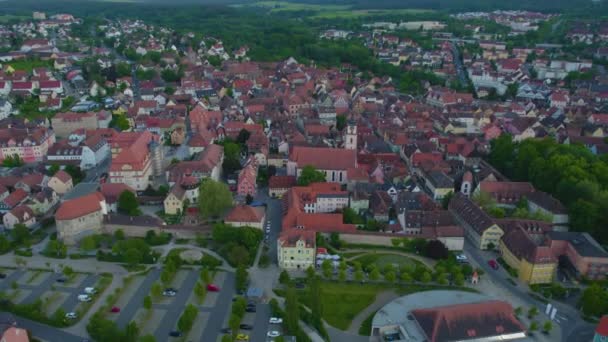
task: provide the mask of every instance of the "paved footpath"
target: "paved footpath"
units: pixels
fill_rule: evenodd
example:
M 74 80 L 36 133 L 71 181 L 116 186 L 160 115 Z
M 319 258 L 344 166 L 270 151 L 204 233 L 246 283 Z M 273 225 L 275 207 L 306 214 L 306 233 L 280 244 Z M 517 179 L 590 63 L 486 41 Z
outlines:
M 385 305 L 395 299 L 401 297 L 392 291 L 385 291 L 378 294 L 374 302 L 367 307 L 362 311 L 358 313 L 352 321 L 347 331 L 346 332 L 357 335 L 360 327 L 364 320 L 368 318 L 371 314 L 379 310 Z

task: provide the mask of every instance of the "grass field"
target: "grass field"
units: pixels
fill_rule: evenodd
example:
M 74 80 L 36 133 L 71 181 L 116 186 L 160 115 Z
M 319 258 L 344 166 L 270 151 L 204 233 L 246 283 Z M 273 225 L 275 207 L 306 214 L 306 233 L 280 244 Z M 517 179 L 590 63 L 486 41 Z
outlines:
M 368 267 L 369 265 L 374 264 L 381 269 L 388 264 L 394 264 L 400 266 L 406 265 L 417 266 L 423 266 L 423 264 L 416 260 L 400 255 L 384 253 L 368 253 L 351 259 L 351 261 L 359 261 L 364 269 Z
M 372 328 L 372 324 L 374 316 L 376 315 L 377 311 L 371 313 L 362 323 L 359 329 L 358 334 L 362 336 L 370 336 Z
M 418 9 L 401 9 L 379 10 L 351 10 L 351 5 L 325 5 L 315 4 L 293 3 L 282 1 L 260 1 L 246 5 L 233 5 L 240 7 L 258 7 L 267 8 L 269 12 L 275 14 L 283 12 L 314 12 L 308 17 L 319 19 L 344 18 L 353 18 L 378 15 L 402 15 L 428 13 L 432 13 L 432 10 Z
M 52 67 L 52 61 L 35 59 L 19 59 L 6 63 L 6 65 L 10 65 L 12 67 L 16 70 L 22 70 L 27 72 L 31 72 L 34 68 L 43 67 Z
M 426 285 L 401 285 L 375 284 L 367 283 L 363 284 L 346 282 L 324 281 L 322 285 L 321 303 L 323 303 L 323 319 L 332 326 L 342 330 L 348 329 L 353 319 L 363 310 L 374 302 L 378 293 L 385 291 L 393 291 L 399 295 L 403 295 L 430 290 L 439 289 L 474 291 L 466 288 Z M 310 295 L 305 289 L 298 292 L 300 298 L 300 302 L 308 306 L 310 302 Z M 370 325 L 373 318 L 369 318 L 369 323 L 363 322 Z

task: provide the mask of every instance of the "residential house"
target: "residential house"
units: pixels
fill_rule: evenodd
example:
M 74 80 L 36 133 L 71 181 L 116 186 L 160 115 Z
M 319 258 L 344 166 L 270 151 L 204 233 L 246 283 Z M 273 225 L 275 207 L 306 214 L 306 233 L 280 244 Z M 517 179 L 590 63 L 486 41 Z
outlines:
M 375 221 L 388 222 L 390 217 L 390 210 L 392 206 L 392 200 L 389 194 L 385 191 L 377 190 L 372 193 L 369 202 L 369 209 Z
M 69 136 L 73 132 L 80 129 L 94 130 L 98 128 L 98 118 L 95 112 L 78 113 L 72 112 L 66 112 L 64 113 L 57 113 L 51 120 L 51 124 L 56 135 L 58 137 L 64 138 Z
M 19 205 L 11 210 L 3 216 L 3 224 L 6 229 L 13 229 L 16 224 L 22 224 L 29 228 L 33 226 L 36 222 L 35 214 L 32 209 L 25 205 Z
M 281 198 L 289 189 L 297 184 L 297 181 L 295 176 L 274 175 L 269 178 L 268 185 L 269 196 L 277 198 Z
M 247 205 L 238 205 L 231 209 L 230 211 L 224 219 L 224 223 L 237 227 L 242 227 L 246 226 L 261 229 L 262 231 L 265 218 L 265 207 L 254 207 Z
M 190 174 L 185 174 L 179 181 L 179 183 L 174 184 L 169 193 L 163 202 L 165 213 L 172 215 L 178 215 L 183 213 L 185 207 L 198 203 L 199 188 L 200 184 L 200 179 Z
M 17 206 L 25 202 L 29 196 L 27 192 L 22 189 L 16 189 L 3 199 L 0 202 L 0 211 L 5 213 L 11 210 Z
M 83 237 L 93 234 L 99 234 L 102 228 L 104 216 L 107 212 L 106 204 L 102 194 L 98 192 L 94 192 L 84 196 L 68 200 L 62 203 L 56 213 L 55 217 L 59 239 L 63 241 L 67 244 L 74 244 Z
M 545 215 L 552 217 L 553 230 L 565 231 L 568 229 L 569 219 L 567 210 L 561 202 L 549 194 L 541 191 L 536 191 L 525 195 L 528 203 L 528 210 L 533 213 L 539 212 Z
M 122 183 L 102 183 L 100 187 L 100 192 L 104 197 L 106 201 L 107 209 L 109 213 L 116 213 L 118 210 L 118 200 L 121 194 L 125 191 L 132 192 L 136 197 L 137 195 L 136 191 L 127 185 Z
M 278 264 L 281 269 L 292 270 L 304 270 L 315 266 L 316 236 L 315 231 L 305 230 L 291 230 L 289 231 L 283 231 L 280 235 L 277 241 L 277 248 Z
M 503 224 L 506 232 L 502 237 L 500 241 L 499 248 L 503 260 L 511 267 L 517 271 L 518 277 L 522 282 L 529 284 L 536 284 L 551 283 L 555 276 L 558 263 L 549 246 L 543 245 L 542 228 L 538 228 L 544 222 L 534 222 L 528 221 L 517 225 L 511 229 L 507 229 Z M 534 239 L 533 234 L 540 235 L 540 238 Z
M 3 160 L 9 156 L 13 156 L 17 155 L 22 160 L 27 163 L 39 162 L 42 161 L 48 150 L 55 142 L 55 135 L 53 131 L 43 127 L 37 127 L 29 129 L 12 128 L 0 129 L 0 160 Z
M 46 187 L 41 191 L 34 194 L 24 203 L 32 209 L 35 215 L 44 215 L 48 213 L 52 210 L 59 201 L 57 193 L 50 188 Z
M 467 236 L 473 241 L 475 246 L 483 250 L 498 247 L 501 238 L 504 232 L 492 218 L 472 201 L 463 194 L 456 193 L 450 201 L 448 209 L 454 216 L 456 220 L 464 229 Z
M 437 171 L 433 170 L 431 171 L 425 172 L 424 171 L 422 175 L 425 181 L 425 185 L 428 189 L 434 200 L 441 200 L 450 193 L 454 193 L 454 181 L 442 171 Z
M 57 193 L 57 194 L 62 195 L 70 191 L 73 187 L 73 181 L 71 176 L 66 172 L 60 169 L 56 174 L 49 179 L 47 186 Z
M 237 194 L 241 196 L 245 196 L 249 195 L 251 196 L 255 196 L 257 192 L 257 162 L 254 158 L 250 158 L 246 164 L 243 168 L 239 173 L 238 177 Z

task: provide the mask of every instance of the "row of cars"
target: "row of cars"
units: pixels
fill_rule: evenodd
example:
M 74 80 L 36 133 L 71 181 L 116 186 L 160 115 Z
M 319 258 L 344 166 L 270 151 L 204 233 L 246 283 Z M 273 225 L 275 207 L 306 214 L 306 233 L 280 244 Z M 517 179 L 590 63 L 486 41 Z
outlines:
M 239 333 L 236 337 L 236 341 L 249 341 L 249 335 L 244 333 Z M 267 336 L 271 338 L 275 338 L 281 336 L 280 332 L 276 330 L 272 330 L 267 332 Z M 269 318 L 269 324 L 282 324 L 283 321 L 282 318 L 274 317 Z M 249 324 L 242 324 L 238 327 L 242 330 L 252 330 L 254 325 Z M 228 328 L 221 329 L 222 333 L 228 334 L 232 333 L 232 329 Z
M 83 294 L 78 295 L 77 299 L 81 302 L 88 302 L 92 301 L 92 296 L 96 294 L 97 293 L 97 289 L 93 287 L 85 287 L 83 290 Z M 77 319 L 78 317 L 76 313 L 74 312 L 69 312 L 65 314 L 65 318 L 66 320 L 70 320 Z M 61 278 L 57 279 L 58 282 L 65 282 L 65 279 Z

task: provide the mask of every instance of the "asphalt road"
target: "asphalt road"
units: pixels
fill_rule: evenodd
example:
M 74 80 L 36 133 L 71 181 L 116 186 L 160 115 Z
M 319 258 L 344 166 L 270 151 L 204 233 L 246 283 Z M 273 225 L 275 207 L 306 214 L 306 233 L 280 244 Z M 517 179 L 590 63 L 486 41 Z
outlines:
M 201 342 L 216 341 L 221 334 L 221 329 L 225 327 L 223 325 L 226 317 L 229 315 L 231 306 L 232 299 L 235 293 L 235 275 L 231 272 L 227 272 L 224 282 L 220 290 L 219 296 L 217 299 L 215 307 L 210 311 L 209 319 L 201 337 Z M 257 341 L 254 338 L 252 341 Z
M 258 304 L 256 307 L 255 319 L 254 324 L 254 329 L 250 335 L 250 341 L 266 341 L 269 324 L 269 320 L 271 315 L 270 306 L 269 304 Z
M 267 204 L 266 213 L 266 222 L 271 221 L 271 229 L 269 234 L 265 233 L 266 225 L 264 225 L 264 232 L 265 236 L 268 235 L 267 244 L 269 248 L 268 254 L 272 263 L 277 264 L 277 241 L 281 231 L 282 213 L 282 201 L 279 199 L 274 199 L 268 196 L 267 188 L 258 188 L 258 193 L 255 198 L 255 201 L 262 202 Z
M 152 268 L 148 273 L 146 277 L 143 281 L 140 286 L 135 293 L 131 298 L 126 306 L 122 308 L 118 318 L 116 321 L 117 325 L 122 329 L 135 317 L 135 315 L 140 308 L 143 307 L 143 303 L 144 297 L 148 295 L 153 284 L 160 276 L 161 270 L 158 268 Z
M 57 341 L 66 342 L 82 342 L 83 338 L 66 332 L 62 330 L 32 321 L 24 318 L 16 317 L 17 326 L 31 331 L 33 336 L 46 341 L 53 342 Z
M 193 291 L 195 285 L 199 278 L 199 273 L 195 270 L 191 270 L 179 288 L 176 295 L 173 299 L 171 303 L 167 305 L 164 316 L 154 334 L 157 341 L 162 341 L 167 339 L 170 332 L 177 329 L 177 322 L 182 314 L 188 303 L 187 304 L 188 299 Z

